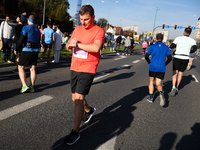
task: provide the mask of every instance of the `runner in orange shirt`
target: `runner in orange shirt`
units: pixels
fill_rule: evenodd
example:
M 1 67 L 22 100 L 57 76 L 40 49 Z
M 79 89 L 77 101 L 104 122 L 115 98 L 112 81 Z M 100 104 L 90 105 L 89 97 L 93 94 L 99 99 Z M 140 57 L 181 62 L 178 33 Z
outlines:
M 93 6 L 89 5 L 85 5 L 81 7 L 79 12 L 81 24 L 81 26 L 76 27 L 70 39 L 66 45 L 66 50 L 73 51 L 71 67 L 71 85 L 72 99 L 75 103 L 74 121 L 74 125 L 72 131 L 67 137 L 65 141 L 66 145 L 71 145 L 75 143 L 80 137 L 78 130 L 82 119 L 84 123 L 90 122 L 89 121 L 96 111 L 96 109 L 92 107 L 89 107 L 85 98 L 88 94 L 94 78 L 99 61 L 99 51 L 104 41 L 104 30 L 98 26 L 93 24 L 95 18 Z M 85 115 L 83 114 L 85 110 Z

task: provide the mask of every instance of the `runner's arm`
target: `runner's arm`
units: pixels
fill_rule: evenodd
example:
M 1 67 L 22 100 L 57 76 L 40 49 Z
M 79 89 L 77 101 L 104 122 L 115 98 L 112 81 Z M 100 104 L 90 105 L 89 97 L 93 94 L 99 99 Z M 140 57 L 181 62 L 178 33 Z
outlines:
M 149 58 L 150 54 L 146 53 L 145 58 L 148 63 L 149 65 L 150 63 L 150 59 Z
M 21 47 L 22 45 L 25 41 L 27 39 L 26 36 L 25 36 L 21 34 L 19 39 L 16 45 L 17 45 L 16 50 L 17 52 L 21 51 L 20 49 L 20 45 Z
M 172 43 L 170 46 L 170 49 L 172 49 L 176 48 L 176 44 Z
M 88 52 L 99 52 L 100 49 L 102 45 L 103 44 L 101 40 L 95 40 L 93 44 L 86 44 L 78 43 L 78 48 L 82 49 Z M 66 45 L 66 49 L 68 50 L 72 50 L 71 49 L 76 47 L 76 44 L 77 42 L 74 38 L 69 44 L 69 41 Z
M 193 45 L 190 50 L 190 53 L 194 53 L 197 49 L 197 46 L 195 45 Z
M 165 63 L 166 67 L 172 60 L 172 55 L 167 55 L 167 59 Z

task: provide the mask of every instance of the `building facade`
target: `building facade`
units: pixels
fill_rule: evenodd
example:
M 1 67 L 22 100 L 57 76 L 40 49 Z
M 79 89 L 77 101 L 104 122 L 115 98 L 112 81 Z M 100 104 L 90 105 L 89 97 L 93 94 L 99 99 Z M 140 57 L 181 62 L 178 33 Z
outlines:
M 199 17 L 196 27 L 194 39 L 195 40 L 198 42 L 200 42 L 200 17 Z
M 135 24 L 134 26 L 125 27 L 124 26 L 123 31 L 131 31 L 135 33 L 138 33 L 138 28 Z

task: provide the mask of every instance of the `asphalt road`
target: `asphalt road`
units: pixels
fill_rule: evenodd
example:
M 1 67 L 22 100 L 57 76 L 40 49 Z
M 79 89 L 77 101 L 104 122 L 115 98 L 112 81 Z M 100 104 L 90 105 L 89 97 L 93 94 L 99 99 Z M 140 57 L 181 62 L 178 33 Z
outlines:
M 68 146 L 63 143 L 63 140 L 70 131 L 73 125 L 73 118 L 74 104 L 71 99 L 70 84 L 70 59 L 63 60 L 58 64 L 48 64 L 38 63 L 37 70 L 38 75 L 35 88 L 36 92 L 20 94 L 21 83 L 17 74 L 13 74 L 12 71 L 15 67 L 0 68 L 0 149 L 5 150 L 96 150 L 179 150 L 200 150 L 200 108 L 200 85 L 198 81 L 200 81 L 200 57 L 194 60 L 192 69 L 189 71 L 185 71 L 179 90 L 179 94 L 175 97 L 168 96 L 171 89 L 172 63 L 168 64 L 163 84 L 164 94 L 167 102 L 165 106 L 160 107 L 158 93 L 155 89 L 154 97 L 156 98 L 154 103 L 150 103 L 146 101 L 148 94 L 148 84 L 149 80 L 148 73 L 148 65 L 142 54 L 142 50 L 138 50 L 131 56 L 117 56 L 113 54 L 106 54 L 101 58 L 95 79 L 89 95 L 86 98 L 89 104 L 97 109 L 96 115 L 86 124 L 81 124 L 80 130 L 81 138 L 74 146 Z M 29 84 L 29 71 L 27 67 L 27 81 Z

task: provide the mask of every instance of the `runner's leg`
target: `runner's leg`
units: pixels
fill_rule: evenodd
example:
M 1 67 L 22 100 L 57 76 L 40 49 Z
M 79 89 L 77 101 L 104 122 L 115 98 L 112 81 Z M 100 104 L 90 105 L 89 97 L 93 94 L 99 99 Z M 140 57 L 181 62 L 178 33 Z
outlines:
M 35 65 L 31 65 L 30 68 L 30 76 L 32 88 L 34 86 L 37 76 L 36 74 Z
M 26 74 L 24 70 L 25 67 L 23 66 L 18 65 L 19 76 L 23 86 L 27 85 L 26 84 Z

